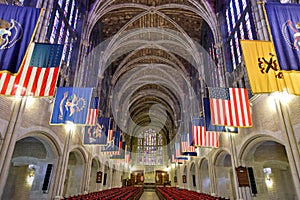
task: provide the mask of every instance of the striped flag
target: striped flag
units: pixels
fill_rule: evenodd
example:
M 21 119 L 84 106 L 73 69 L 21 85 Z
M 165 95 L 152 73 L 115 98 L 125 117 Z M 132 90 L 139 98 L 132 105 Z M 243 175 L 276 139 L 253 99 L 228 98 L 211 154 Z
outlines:
M 130 146 L 127 145 L 126 149 L 127 147 L 126 152 L 125 159 L 125 163 L 129 164 L 130 160 L 131 150 Z
M 184 155 L 197 156 L 196 150 L 194 146 L 190 146 L 189 138 L 189 134 L 185 133 L 184 132 L 181 136 L 181 146 L 182 154 Z
M 183 159 L 187 158 L 187 157 L 183 155 L 181 151 L 180 144 L 181 143 L 177 142 L 174 144 L 174 155 L 176 159 L 182 158 Z
M 111 142 L 113 138 L 113 131 L 114 133 L 113 128 L 113 120 L 111 117 L 109 120 L 109 124 L 108 128 L 109 126 L 107 138 L 107 143 Z
M 174 163 L 181 163 L 185 161 L 186 160 L 188 160 L 188 158 L 183 157 L 175 158 L 174 154 L 172 154 L 172 158 L 171 162 Z
M 191 126 L 190 129 L 190 134 L 192 137 L 192 144 L 195 146 L 202 146 L 203 140 L 204 140 L 203 136 L 206 131 L 206 128 L 204 122 L 204 118 L 202 117 L 194 117 L 192 120 Z
M 203 135 L 203 140 L 204 138 L 202 145 L 200 146 L 205 147 L 213 147 L 218 148 L 219 146 L 219 133 L 215 131 L 206 131 Z
M 211 111 L 211 116 L 212 124 L 239 127 L 248 127 L 252 126 L 252 120 L 250 112 L 250 107 L 248 97 L 247 89 L 243 88 L 209 88 L 210 105 Z
M 96 125 L 96 124 L 98 120 L 98 109 L 99 97 L 93 97 L 91 100 L 90 107 L 88 111 L 87 123 L 85 124 L 90 125 Z
M 57 44 L 52 44 L 32 43 L 29 47 L 28 53 L 22 66 L 19 73 L 15 76 L 8 73 L 0 73 L 0 94 L 4 95 L 13 96 L 53 96 L 55 91 L 56 84 L 59 73 L 59 68 L 61 60 L 62 55 L 63 45 Z

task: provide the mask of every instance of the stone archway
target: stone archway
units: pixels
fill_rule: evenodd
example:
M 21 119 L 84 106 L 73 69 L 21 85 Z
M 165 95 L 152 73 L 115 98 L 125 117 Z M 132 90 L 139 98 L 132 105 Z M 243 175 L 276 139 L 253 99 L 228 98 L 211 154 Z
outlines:
M 208 165 L 208 160 L 203 160 L 201 163 L 199 168 L 200 168 L 199 172 L 200 176 L 200 192 L 208 194 L 210 194 L 210 181 Z
M 32 136 L 23 138 L 16 142 L 14 150 L 11 161 L 11 165 L 9 169 L 9 172 L 4 191 L 2 198 L 5 199 L 47 199 L 51 198 L 53 185 L 51 180 L 55 178 L 54 177 L 53 169 L 56 168 L 58 153 L 54 146 L 56 145 L 50 143 L 49 139 L 44 137 L 36 135 L 37 136 Z
M 63 196 L 67 196 L 76 195 L 80 193 L 82 193 L 83 176 L 85 167 L 84 166 L 84 158 L 82 154 L 79 150 L 75 149 L 76 150 L 71 151 L 69 155 L 68 165 L 67 168 L 64 185 L 64 189 Z
M 197 191 L 196 182 L 196 167 L 194 163 L 192 163 L 190 167 L 190 174 L 188 179 L 189 181 L 189 189 L 193 191 Z
M 275 141 L 267 140 L 261 141 L 260 141 L 248 146 L 246 155 L 243 155 L 243 159 L 245 163 L 248 168 L 252 168 L 255 180 L 257 191 L 256 199 L 297 199 L 296 191 L 294 185 L 290 167 L 285 147 L 281 144 Z
M 98 160 L 95 157 L 92 161 L 91 166 L 90 178 L 89 183 L 89 192 L 92 192 L 97 191 L 101 188 L 98 185 L 96 179 L 97 181 L 97 172 L 98 172 L 100 168 L 100 164 Z
M 223 151 L 218 154 L 216 158 L 215 163 L 216 183 L 216 188 L 217 188 L 216 192 L 217 196 L 229 198 L 227 199 L 236 199 L 235 184 L 234 180 L 231 156 L 228 152 L 224 151 Z

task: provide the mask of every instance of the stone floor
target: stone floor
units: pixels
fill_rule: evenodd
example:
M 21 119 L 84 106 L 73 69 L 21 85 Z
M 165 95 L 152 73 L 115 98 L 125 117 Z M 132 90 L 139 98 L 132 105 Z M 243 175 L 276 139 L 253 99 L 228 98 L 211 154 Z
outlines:
M 140 200 L 159 200 L 158 196 L 157 195 L 154 191 L 148 191 L 146 189 L 140 198 Z

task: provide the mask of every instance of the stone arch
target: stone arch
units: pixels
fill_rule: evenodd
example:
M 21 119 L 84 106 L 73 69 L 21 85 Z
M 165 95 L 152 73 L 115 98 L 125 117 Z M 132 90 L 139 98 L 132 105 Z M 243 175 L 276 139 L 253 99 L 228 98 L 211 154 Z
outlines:
M 40 128 L 32 127 L 31 129 L 25 130 L 23 135 L 18 138 L 14 146 L 14 151 L 12 156 L 10 168 L 8 170 L 8 176 L 5 187 L 5 191 L 19 191 L 17 192 L 6 192 L 2 195 L 4 199 L 33 198 L 31 197 L 43 199 L 51 198 L 56 194 L 53 194 L 55 180 L 58 178 L 56 174 L 58 167 L 58 158 L 61 153 L 59 142 L 54 133 L 45 129 L 42 132 Z
M 89 192 L 99 191 L 100 187 L 100 183 L 97 182 L 99 181 L 101 181 L 97 179 L 98 174 L 99 170 L 100 172 L 101 164 L 97 158 L 98 157 L 94 157 L 92 160 L 91 165 L 90 177 L 89 184 Z
M 260 136 L 253 137 L 246 141 L 242 148 L 239 158 L 244 165 L 249 170 L 250 167 L 253 172 L 254 178 L 257 191 L 257 198 L 260 199 L 272 198 L 287 199 L 297 199 L 297 194 L 294 183 L 292 173 L 290 167 L 285 145 L 277 139 L 271 136 L 261 134 Z
M 189 182 L 189 189 L 193 191 L 197 191 L 196 184 L 196 166 L 195 162 L 191 162 L 189 171 L 190 173 L 188 180 Z
M 209 173 L 209 168 L 208 159 L 202 159 L 199 166 L 199 176 L 200 188 L 200 192 L 208 194 L 210 194 L 210 182 L 211 184 Z
M 235 183 L 234 178 L 231 154 L 226 150 L 224 149 L 219 149 L 215 154 L 212 165 L 215 167 L 215 176 L 216 190 L 215 192 L 217 196 L 224 197 L 230 199 L 236 199 Z
M 84 152 L 81 148 L 75 148 L 70 151 L 69 156 L 66 172 L 64 184 L 64 187 L 63 196 L 67 196 L 76 195 L 80 193 L 83 193 L 84 189 L 84 178 L 82 175 L 84 174 L 85 168 L 86 158 Z

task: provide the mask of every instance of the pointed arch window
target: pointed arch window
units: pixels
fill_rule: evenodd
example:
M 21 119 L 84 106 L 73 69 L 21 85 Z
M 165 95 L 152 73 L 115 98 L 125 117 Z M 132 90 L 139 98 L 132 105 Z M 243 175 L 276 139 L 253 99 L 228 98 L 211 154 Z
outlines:
M 140 165 L 162 165 L 163 163 L 163 142 L 162 135 L 161 133 L 157 133 L 156 130 L 152 129 L 148 129 L 139 134 L 137 152 L 138 150 L 137 159 L 137 164 Z
M 251 3 L 249 0 L 230 0 L 227 7 L 225 11 L 226 24 L 227 34 L 227 57 L 229 57 L 231 61 L 230 64 L 231 66 L 229 72 L 236 68 L 241 63 L 242 59 L 242 55 L 241 48 L 239 42 L 240 39 L 248 39 L 252 40 L 256 38 L 255 28 L 253 18 L 252 16 Z

